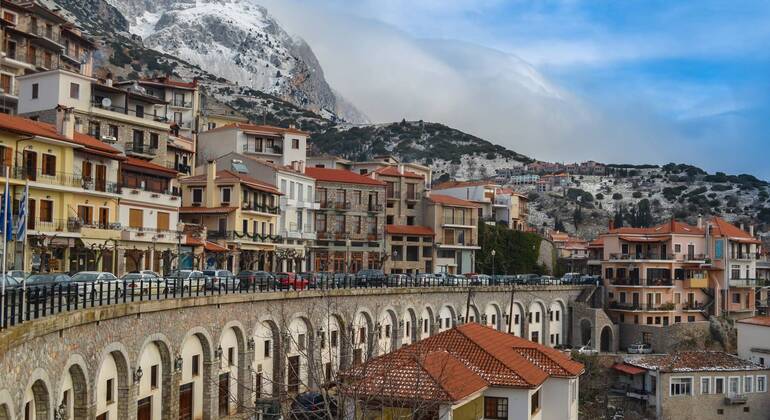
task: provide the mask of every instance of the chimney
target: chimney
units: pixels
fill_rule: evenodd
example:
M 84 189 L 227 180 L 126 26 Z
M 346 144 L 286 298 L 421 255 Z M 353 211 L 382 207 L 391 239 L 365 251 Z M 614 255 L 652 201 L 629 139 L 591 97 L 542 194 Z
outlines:
M 299 172 L 304 174 L 305 172 L 305 164 L 306 164 L 304 160 L 300 160 L 299 162 L 298 160 L 298 170 Z
M 697 227 L 701 229 L 703 228 L 703 218 L 702 214 L 699 214 L 697 220 Z
M 216 175 L 217 171 L 217 165 L 215 160 L 211 160 L 207 162 L 206 171 L 206 184 L 205 203 L 207 207 L 214 207 L 214 197 L 218 194 L 214 193 L 217 191 L 215 184 Z
M 754 237 L 754 225 L 749 225 L 749 232 L 752 237 Z
M 111 72 L 109 72 L 108 74 L 107 72 L 105 83 L 106 86 L 111 87 L 113 86 L 113 76 Z
M 614 220 L 612 219 L 610 219 L 608 223 L 608 227 L 610 231 L 614 230 L 615 226 L 614 224 Z
M 742 221 L 740 224 L 740 230 L 745 232 L 745 225 Z
M 75 130 L 74 123 L 73 108 L 62 107 L 57 107 L 56 124 L 56 128 L 58 133 L 63 136 L 69 139 L 73 139 Z
M 400 175 L 403 175 L 404 173 L 404 165 L 400 164 L 398 164 L 398 171 Z

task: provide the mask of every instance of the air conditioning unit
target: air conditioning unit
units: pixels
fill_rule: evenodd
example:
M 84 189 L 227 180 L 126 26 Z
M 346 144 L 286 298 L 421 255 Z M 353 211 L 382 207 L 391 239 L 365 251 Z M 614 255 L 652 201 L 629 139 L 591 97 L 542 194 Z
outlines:
M 108 136 L 104 135 L 106 136 L 101 136 L 101 140 L 104 142 L 109 143 L 113 143 L 113 144 L 117 142 L 117 138 L 114 136 Z

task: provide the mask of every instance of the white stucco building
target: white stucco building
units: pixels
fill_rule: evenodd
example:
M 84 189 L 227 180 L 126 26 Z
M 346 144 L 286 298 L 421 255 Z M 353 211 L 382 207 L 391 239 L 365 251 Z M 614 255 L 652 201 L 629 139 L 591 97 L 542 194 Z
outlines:
M 755 316 L 755 317 L 743 319 L 736 322 L 737 334 L 737 348 L 739 357 L 743 359 L 749 360 L 762 366 L 770 368 L 770 316 Z

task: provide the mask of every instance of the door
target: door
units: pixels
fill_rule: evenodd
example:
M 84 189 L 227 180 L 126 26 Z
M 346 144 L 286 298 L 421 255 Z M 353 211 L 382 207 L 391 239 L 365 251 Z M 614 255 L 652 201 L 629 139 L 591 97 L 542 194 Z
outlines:
M 224 373 L 219 375 L 218 409 L 219 416 L 224 416 L 228 415 L 229 397 L 229 381 L 230 377 L 229 373 Z
M 299 375 L 300 363 L 299 356 L 293 356 L 288 358 L 288 375 L 287 379 L 288 387 L 288 392 L 293 393 L 299 393 Z
M 152 420 L 152 406 L 151 401 L 152 397 L 146 397 L 146 398 L 139 400 L 137 404 L 137 420 Z
M 23 165 L 26 177 L 28 179 L 32 181 L 36 181 L 37 169 L 37 153 L 33 151 L 25 150 L 23 154 Z
M 29 199 L 28 202 L 27 215 L 28 213 L 27 228 L 29 230 L 35 230 L 36 226 L 35 224 L 36 220 L 36 211 L 37 209 L 36 204 L 36 200 L 32 199 Z
M 102 192 L 106 191 L 106 165 L 96 165 L 96 170 L 95 189 Z
M 99 217 L 98 221 L 99 225 L 100 228 L 105 229 L 109 227 L 109 208 L 101 207 L 103 208 L 99 208 Z
M 179 420 L 193 420 L 193 383 L 189 383 L 184 385 L 180 386 L 179 397 Z
M 693 244 L 688 244 L 688 259 L 690 260 L 694 260 L 695 252 L 695 248 Z

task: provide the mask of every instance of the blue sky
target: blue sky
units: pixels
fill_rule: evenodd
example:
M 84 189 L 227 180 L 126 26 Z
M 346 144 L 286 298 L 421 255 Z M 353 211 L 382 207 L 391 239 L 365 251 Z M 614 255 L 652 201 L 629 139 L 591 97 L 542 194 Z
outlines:
M 417 40 L 459 41 L 519 57 L 539 72 L 549 83 L 586 109 L 590 120 L 600 120 L 594 134 L 603 139 L 592 142 L 587 124 L 566 122 L 561 132 L 544 132 L 547 142 L 534 138 L 538 124 L 510 144 L 497 132 L 485 129 L 436 111 L 436 118 L 538 157 L 566 161 L 589 157 L 615 161 L 666 163 L 671 160 L 697 164 L 711 171 L 746 172 L 770 179 L 770 167 L 765 162 L 770 146 L 770 31 L 770 1 L 666 1 L 494 0 L 328 0 L 323 3 L 299 0 L 303 4 L 313 4 L 333 14 L 351 15 L 375 26 L 382 24 Z M 583 131 L 575 139 L 582 147 L 559 147 L 570 142 L 568 131 Z M 628 154 L 607 152 L 614 146 L 631 150 Z M 321 64 L 326 68 L 331 53 L 320 53 Z M 314 36 L 301 31 L 315 50 Z M 371 114 L 380 119 L 375 107 Z M 347 93 L 342 80 L 341 92 Z

